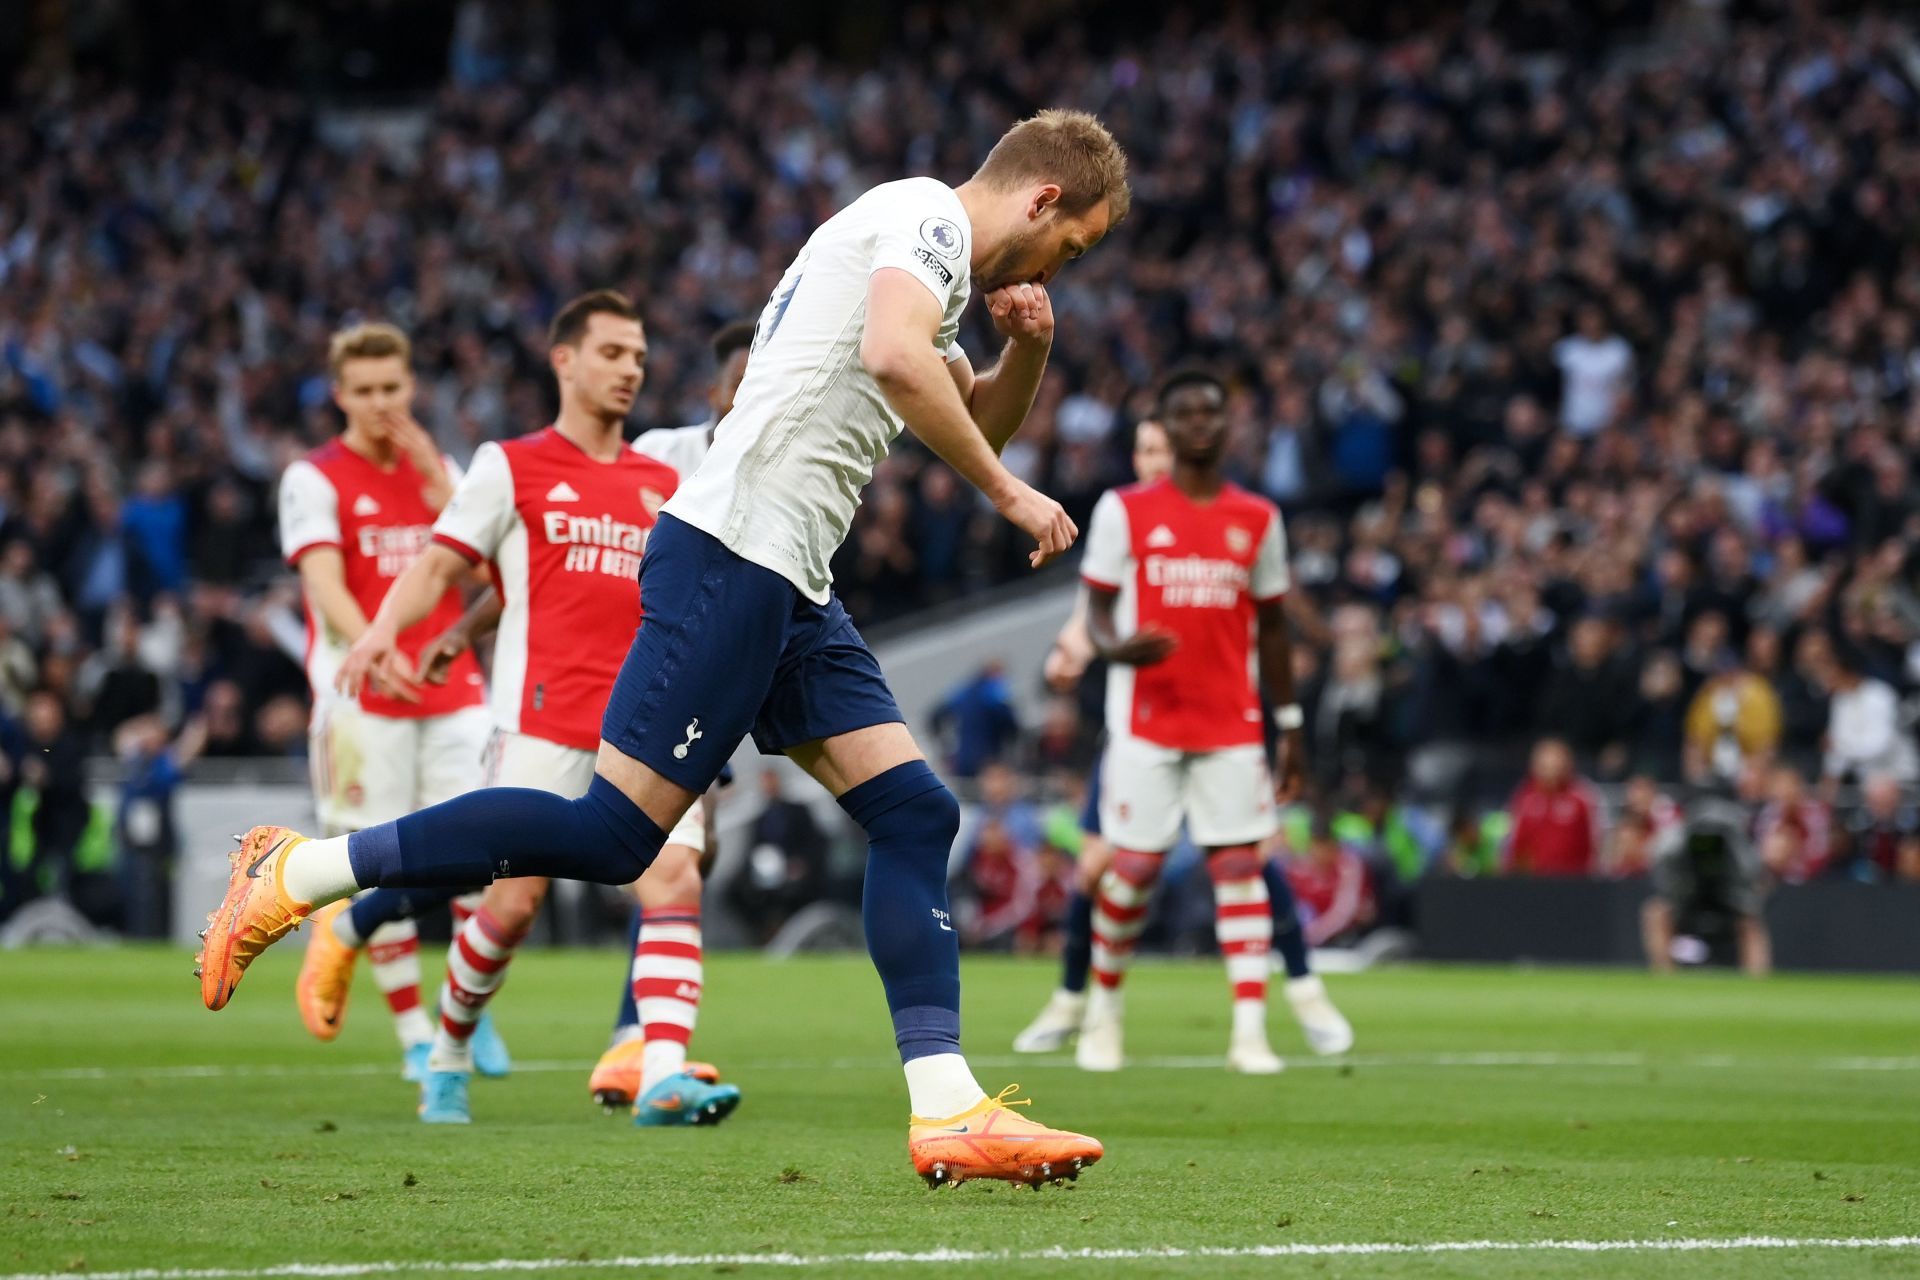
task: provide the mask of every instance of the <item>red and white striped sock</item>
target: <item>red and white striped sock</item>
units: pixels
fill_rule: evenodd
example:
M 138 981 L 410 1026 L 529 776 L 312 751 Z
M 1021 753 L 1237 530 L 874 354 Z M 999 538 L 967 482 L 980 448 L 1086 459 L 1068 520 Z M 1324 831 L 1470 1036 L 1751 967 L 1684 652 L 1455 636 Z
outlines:
M 1161 871 L 1165 855 L 1116 848 L 1112 865 L 1103 875 L 1098 888 L 1092 920 L 1091 971 L 1099 986 L 1112 991 L 1121 985 L 1132 957 L 1134 946 L 1145 925 L 1150 898 Z
M 1255 846 L 1246 845 L 1213 850 L 1206 863 L 1213 883 L 1216 907 L 1216 934 L 1233 994 L 1233 1024 L 1236 1031 L 1259 1029 L 1264 1036 L 1266 1000 L 1273 932 L 1270 899 Z
M 641 1094 L 685 1068 L 690 1038 L 696 1022 L 703 981 L 702 940 L 699 903 L 644 909 L 630 973 L 643 1037 Z
M 477 890 L 458 896 L 450 901 L 449 908 L 452 918 L 453 926 L 456 931 L 479 909 L 484 899 L 484 891 Z
M 507 966 L 525 931 L 511 933 L 484 907 L 474 911 L 456 934 L 448 953 L 447 977 L 439 1001 L 440 1024 L 429 1061 L 430 1068 L 437 1071 L 469 1071 L 472 1067 L 470 1037 L 488 1002 L 504 982 Z
M 429 1041 L 433 1035 L 432 1024 L 421 1004 L 420 990 L 422 974 L 417 927 L 410 919 L 385 924 L 374 930 L 367 942 L 367 950 L 374 981 L 382 992 L 393 1017 L 396 1033 L 404 1049 Z

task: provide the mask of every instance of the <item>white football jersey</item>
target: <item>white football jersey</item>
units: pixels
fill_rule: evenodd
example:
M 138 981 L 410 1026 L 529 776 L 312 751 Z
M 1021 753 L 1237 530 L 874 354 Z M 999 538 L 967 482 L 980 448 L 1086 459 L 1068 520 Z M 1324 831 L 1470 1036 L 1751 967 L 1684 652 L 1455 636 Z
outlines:
M 934 346 L 949 362 L 962 357 L 956 330 L 970 293 L 971 226 L 954 190 L 933 178 L 915 178 L 880 185 L 821 225 L 791 264 L 760 317 L 745 379 L 705 461 L 666 505 L 665 512 L 710 534 L 743 558 L 782 575 L 815 603 L 826 603 L 831 589 L 830 559 L 846 535 L 863 489 L 904 425 L 859 360 L 869 279 L 879 268 L 899 268 L 923 283 L 944 308 Z
M 691 476 L 704 460 L 710 449 L 710 437 L 715 425 L 709 421 L 676 428 L 654 428 L 641 433 L 631 444 L 632 450 L 671 466 L 682 478 Z

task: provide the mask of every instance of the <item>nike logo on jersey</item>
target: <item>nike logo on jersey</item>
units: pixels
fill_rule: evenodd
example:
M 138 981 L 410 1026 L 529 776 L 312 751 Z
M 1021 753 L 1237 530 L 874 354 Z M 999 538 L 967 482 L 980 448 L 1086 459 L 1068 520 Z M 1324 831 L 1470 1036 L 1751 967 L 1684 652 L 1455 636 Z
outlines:
M 689 724 L 686 730 L 687 736 L 684 742 L 675 746 L 673 754 L 676 759 L 686 759 L 690 751 L 692 743 L 705 735 L 698 729 L 699 721 L 696 716 Z
M 361 494 L 356 499 L 351 510 L 355 516 L 365 517 L 379 514 L 381 509 L 379 504 L 371 495 Z
M 580 500 L 580 495 L 564 479 L 546 493 L 546 500 L 550 502 L 576 502 Z
M 1151 548 L 1158 548 L 1169 547 L 1175 544 L 1177 540 L 1175 535 L 1166 525 L 1158 525 L 1150 532 L 1146 539 L 1146 545 Z

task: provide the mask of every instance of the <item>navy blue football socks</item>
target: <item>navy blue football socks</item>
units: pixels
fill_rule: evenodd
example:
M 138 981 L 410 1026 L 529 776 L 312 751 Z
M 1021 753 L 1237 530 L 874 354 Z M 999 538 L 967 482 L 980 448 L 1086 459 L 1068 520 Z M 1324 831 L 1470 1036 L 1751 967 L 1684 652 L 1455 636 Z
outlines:
M 573 800 L 536 789 L 498 787 L 473 791 L 403 818 L 355 832 L 349 837 L 348 854 L 354 877 L 363 888 L 471 886 L 513 876 L 542 876 L 617 885 L 633 882 L 651 865 L 665 841 L 665 833 L 613 784 L 596 775 L 586 795 Z
M 354 931 L 361 940 L 370 939 L 374 931 L 384 925 L 406 919 L 414 919 L 437 907 L 444 906 L 469 888 L 415 888 L 375 889 L 353 899 L 347 911 Z
M 948 910 L 947 869 L 961 814 L 956 799 L 922 759 L 902 764 L 849 790 L 838 799 L 841 806 L 868 834 L 870 845 L 864 888 L 862 917 L 870 955 L 884 987 L 903 1063 L 928 1055 L 959 1052 L 959 1004 L 958 939 Z
M 1076 888 L 1066 911 L 1062 958 L 1063 962 L 1062 989 L 1074 993 L 1085 992 L 1091 961 L 1092 937 L 1093 897 Z
M 1263 866 L 1263 876 L 1268 890 L 1273 920 L 1273 943 L 1280 953 L 1289 978 L 1298 979 L 1311 974 L 1305 937 L 1299 922 L 1296 900 L 1278 858 L 1266 860 Z

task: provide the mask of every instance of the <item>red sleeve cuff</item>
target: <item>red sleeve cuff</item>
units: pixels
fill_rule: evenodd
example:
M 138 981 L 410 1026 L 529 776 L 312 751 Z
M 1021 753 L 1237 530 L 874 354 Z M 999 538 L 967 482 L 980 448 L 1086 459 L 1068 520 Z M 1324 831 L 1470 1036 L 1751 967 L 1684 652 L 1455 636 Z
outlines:
M 435 532 L 432 536 L 432 542 L 450 549 L 460 555 L 471 564 L 478 565 L 486 559 L 478 551 L 459 540 L 441 532 Z
M 1120 590 L 1120 585 L 1099 580 L 1082 574 L 1082 582 L 1091 589 L 1106 594 L 1117 594 Z
M 322 539 L 308 542 L 299 546 L 285 556 L 285 562 L 288 566 L 297 568 L 299 562 L 302 557 L 313 550 L 324 547 L 330 547 L 338 550 L 342 549 L 340 542 L 329 539 Z

